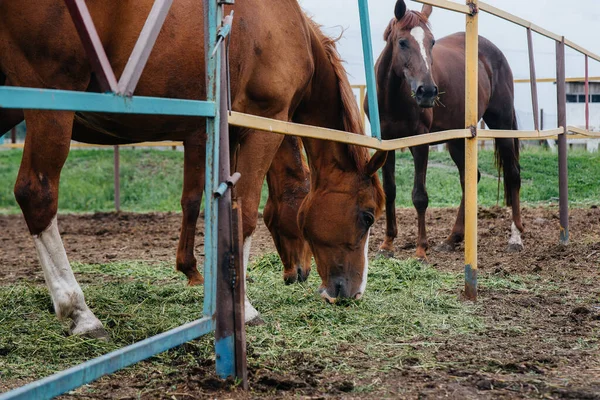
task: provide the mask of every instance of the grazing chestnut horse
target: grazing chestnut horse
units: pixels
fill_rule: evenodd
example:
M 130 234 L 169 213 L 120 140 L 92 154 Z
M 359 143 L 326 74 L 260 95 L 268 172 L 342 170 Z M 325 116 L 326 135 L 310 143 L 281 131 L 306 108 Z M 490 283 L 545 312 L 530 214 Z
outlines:
M 33 239 L 58 318 L 72 319 L 71 333 L 99 337 L 107 335 L 101 323 L 86 305 L 82 291 L 74 277 L 59 233 L 56 216 L 60 173 L 68 153 L 71 139 L 110 144 L 145 141 L 182 140 L 185 146 L 183 208 L 183 223 L 177 257 L 178 267 L 192 284 L 201 279 L 193 253 L 193 239 L 204 183 L 205 119 L 173 116 L 147 116 L 24 110 L 28 131 L 21 165 L 15 186 L 15 194 Z M 267 117 L 362 133 L 360 117 L 350 86 L 334 46 L 303 13 L 295 0 L 250 0 L 237 3 L 230 55 L 233 110 Z M 383 192 L 376 173 L 385 160 L 386 153 L 378 153 L 370 160 L 367 149 L 321 140 L 303 140 L 310 166 L 310 191 L 300 207 L 298 218 L 299 227 L 315 258 L 321 280 L 320 293 L 330 303 L 340 297 L 361 298 L 366 287 L 367 271 L 367 247 L 370 228 L 383 208 Z M 0 1 L 0 72 L 12 86 L 98 91 L 98 85 L 67 10 L 62 2 L 53 0 Z M 173 4 L 136 90 L 136 95 L 190 99 L 205 98 L 205 74 L 202 17 L 202 1 L 180 0 Z M 235 168 L 244 175 L 237 187 L 238 195 L 244 199 L 243 222 L 246 254 L 256 224 L 262 182 L 283 139 L 281 135 L 244 129 L 230 129 L 232 149 L 236 149 Z M 121 74 L 152 5 L 152 0 L 117 2 L 89 0 L 87 4 L 117 77 Z
M 395 14 L 384 33 L 385 47 L 376 64 L 377 85 L 383 138 L 390 139 L 460 128 L 464 128 L 465 102 L 465 33 L 456 33 L 435 41 L 429 27 L 428 19 L 433 9 L 427 5 L 419 12 L 407 10 L 404 0 L 398 0 L 395 6 Z M 483 37 L 479 37 L 479 114 L 491 129 L 517 129 L 514 107 L 513 75 L 506 59 L 499 49 Z M 497 166 L 504 169 L 504 185 L 506 204 L 512 207 L 512 235 L 509 241 L 509 251 L 518 251 L 523 248 L 521 238 L 523 227 L 521 220 L 519 195 L 520 187 L 519 143 L 517 139 L 496 139 L 495 143 Z M 415 166 L 414 185 L 412 199 L 418 215 L 418 234 L 416 256 L 425 260 L 428 246 L 425 224 L 425 215 L 428 204 L 426 178 L 429 144 L 411 148 Z M 397 225 L 395 211 L 396 186 L 395 181 L 395 155 L 393 151 L 388 154 L 383 170 L 383 179 L 386 198 L 386 238 L 380 249 L 383 254 L 394 254 L 393 242 L 397 235 Z M 465 140 L 448 141 L 449 152 L 459 170 L 463 196 L 455 224 L 450 235 L 437 249 L 451 251 L 464 239 L 464 196 Z

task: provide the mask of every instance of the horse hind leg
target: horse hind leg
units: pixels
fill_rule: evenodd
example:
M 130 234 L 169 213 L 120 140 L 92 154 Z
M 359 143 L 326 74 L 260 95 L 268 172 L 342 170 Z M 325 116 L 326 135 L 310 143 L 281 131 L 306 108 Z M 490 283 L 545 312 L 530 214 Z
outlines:
M 456 245 L 464 240 L 465 228 L 465 155 L 465 147 L 464 140 L 461 139 L 448 142 L 448 147 L 451 157 L 458 168 L 462 193 L 461 201 L 455 222 L 455 223 L 450 234 L 440 245 L 436 246 L 436 251 L 441 251 L 450 252 L 456 250 Z M 478 183 L 481 175 L 478 169 Z
M 521 235 L 524 231 L 521 217 L 520 196 L 521 178 L 520 173 L 519 150 L 519 139 L 500 138 L 495 140 L 495 150 L 497 166 L 503 171 L 505 201 L 507 206 L 511 206 L 512 212 L 511 234 L 507 248 L 507 252 L 518 252 L 524 249 Z M 514 110 L 500 112 L 490 108 L 484 115 L 484 119 L 486 123 L 490 128 L 495 129 L 514 130 L 518 129 Z
M 74 116 L 74 112 L 46 112 L 29 110 L 25 112 L 28 128 L 22 160 L 14 190 L 16 199 L 20 206 L 33 239 L 57 316 L 61 319 L 71 318 L 72 322 L 70 333 L 76 335 L 83 335 L 96 338 L 109 338 L 101 323 L 86 305 L 84 295 L 71 269 L 57 225 L 58 194 L 60 173 L 69 151 L 72 125 Z
M 204 280 L 197 267 L 197 260 L 194 253 L 195 247 L 195 238 L 205 179 L 205 142 L 202 137 L 198 134 L 189 139 L 184 142 L 184 185 L 181 199 L 181 203 L 183 215 L 179 241 L 176 258 L 176 269 L 185 274 L 188 279 L 188 284 L 191 286 L 203 284 Z
M 397 194 L 396 191 L 397 190 L 395 180 L 395 161 L 396 163 L 395 151 L 388 151 L 387 158 L 382 170 L 383 186 L 385 195 L 386 207 L 385 205 L 386 215 L 386 232 L 384 241 L 379 248 L 379 255 L 390 258 L 394 256 L 394 241 L 396 238 L 398 233 L 395 204 Z

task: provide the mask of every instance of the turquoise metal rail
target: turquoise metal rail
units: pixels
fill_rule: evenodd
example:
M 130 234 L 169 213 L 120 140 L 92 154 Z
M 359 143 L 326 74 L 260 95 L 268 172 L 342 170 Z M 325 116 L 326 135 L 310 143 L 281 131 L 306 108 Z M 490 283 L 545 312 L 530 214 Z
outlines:
M 367 88 L 369 111 L 369 118 L 371 126 L 371 135 L 381 141 L 381 132 L 376 83 L 372 42 L 370 24 L 368 0 L 358 0 L 360 19 L 363 51 Z M 364 107 L 361 103 L 359 106 Z

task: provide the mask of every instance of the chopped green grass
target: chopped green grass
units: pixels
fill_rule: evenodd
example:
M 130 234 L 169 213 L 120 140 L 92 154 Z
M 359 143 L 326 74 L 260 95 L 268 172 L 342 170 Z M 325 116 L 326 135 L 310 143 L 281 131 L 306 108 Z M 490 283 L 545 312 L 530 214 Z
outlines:
M 458 301 L 458 293 L 462 280 L 461 275 L 443 273 L 413 260 L 404 261 L 376 259 L 371 264 L 367 291 L 362 301 L 350 301 L 340 305 L 328 305 L 315 293 L 320 280 L 315 272 L 305 284 L 284 285 L 281 274 L 282 266 L 276 254 L 268 254 L 258 259 L 248 270 L 253 282 L 248 285 L 249 296 L 266 321 L 265 325 L 248 328 L 248 350 L 250 367 L 282 372 L 310 368 L 347 374 L 373 374 L 401 366 L 405 361 L 425 366 L 431 361 L 417 349 L 436 346 L 435 337 L 466 334 L 483 330 L 483 322 L 474 314 L 475 306 Z M 74 269 L 83 286 L 88 304 L 109 330 L 111 339 L 108 343 L 66 336 L 67 324 L 58 321 L 52 311 L 51 301 L 45 287 L 20 284 L 0 288 L 0 374 L 3 380 L 33 380 L 198 318 L 202 308 L 203 289 L 185 287 L 185 279 L 167 263 L 120 262 L 109 264 L 73 264 Z M 215 360 L 210 335 L 163 354 L 133 368 L 156 370 L 165 373 L 175 368 L 198 365 L 203 360 Z

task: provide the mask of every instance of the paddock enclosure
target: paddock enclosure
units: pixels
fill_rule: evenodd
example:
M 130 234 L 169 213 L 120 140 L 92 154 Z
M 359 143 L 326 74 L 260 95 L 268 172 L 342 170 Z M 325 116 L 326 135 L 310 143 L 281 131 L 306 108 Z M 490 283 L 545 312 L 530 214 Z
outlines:
M 568 125 L 566 118 L 565 46 L 584 55 L 586 91 L 588 86 L 588 58 L 600 62 L 600 57 L 565 38 L 483 2 L 470 0 L 463 4 L 445 0 L 415 0 L 465 15 L 466 39 L 466 128 L 382 142 L 376 96 L 369 96 L 371 137 L 264 118 L 227 110 L 226 48 L 235 14 L 224 16 L 224 5 L 235 1 L 205 0 L 207 100 L 180 100 L 131 96 L 172 1 L 156 0 L 120 81 L 114 76 L 83 0 L 65 0 L 105 94 L 0 87 L 0 107 L 9 108 L 200 116 L 207 118 L 206 194 L 204 216 L 198 237 L 206 281 L 201 298 L 193 297 L 199 318 L 140 341 L 129 339 L 128 345 L 38 381 L 0 369 L 0 399 L 50 398 L 61 395 L 78 398 L 164 398 L 321 396 L 435 398 L 600 398 L 600 291 L 600 213 L 596 204 L 569 209 L 567 138 L 598 138 L 598 133 Z M 310 342 L 338 335 L 326 328 L 333 306 L 312 304 L 314 282 L 289 289 L 293 296 L 282 302 L 313 307 L 320 320 L 302 320 L 320 335 L 296 342 L 283 317 L 275 317 L 281 309 L 267 311 L 265 326 L 243 328 L 243 303 L 245 288 L 241 267 L 241 210 L 230 190 L 242 176 L 229 176 L 227 125 L 308 138 L 324 139 L 385 151 L 455 139 L 466 139 L 465 240 L 462 253 L 434 254 L 431 265 L 379 260 L 369 273 L 388 283 L 387 266 L 398 276 L 407 273 L 406 286 L 376 289 L 380 302 L 426 278 L 439 279 L 439 287 L 432 283 L 417 302 L 425 310 L 435 310 L 447 333 L 418 321 L 388 342 L 385 338 L 377 350 L 362 342 L 350 340 L 318 350 L 334 352 L 323 359 L 301 349 Z M 523 208 L 528 250 L 519 254 L 505 254 L 500 224 L 510 219 L 503 209 L 477 207 L 478 141 L 495 138 L 558 139 L 558 205 Z M 532 104 L 536 117 L 533 131 L 479 130 L 477 117 L 478 13 L 486 12 L 526 28 L 530 60 Z M 68 253 L 77 266 L 76 273 L 92 285 L 94 273 L 117 285 L 136 278 L 87 269 L 86 265 L 135 260 L 152 264 L 173 262 L 179 214 L 119 214 L 61 215 L 61 227 Z M 0 286 L 44 282 L 21 216 L 0 216 L 0 242 L 5 244 L 0 260 L 5 269 L 0 275 Z M 531 38 L 534 32 L 556 41 L 558 128 L 545 130 L 539 128 L 534 52 Z M 279 265 L 267 255 L 275 250 L 264 226 L 260 225 L 252 257 L 256 261 L 249 280 L 267 279 Z M 375 92 L 368 0 L 358 0 L 359 5 L 368 92 Z M 427 215 L 432 240 L 439 240 L 452 217 L 451 209 L 434 209 Z M 412 257 L 414 232 L 410 228 L 398 237 L 400 261 Z M 380 219 L 375 226 L 369 249 L 372 256 L 383 239 L 384 223 Z M 351 303 L 340 311 L 348 321 L 365 306 Z M 156 355 L 167 351 L 168 368 L 156 367 Z M 399 221 L 414 221 L 413 212 L 399 209 Z M 0 358 L 14 352 L 20 343 L 0 348 Z M 214 342 L 203 337 L 197 344 L 187 343 L 216 330 Z M 382 312 L 393 320 L 401 317 L 382 306 Z M 158 285 L 175 278 L 148 279 Z M 110 247 L 127 249 L 125 256 Z M 12 292 L 0 297 L 7 304 Z M 181 362 L 185 357 L 195 359 L 192 364 Z M 443 293 L 445 304 L 433 291 Z M 296 346 L 286 351 L 287 340 Z M 142 364 L 117 372 L 138 362 Z M 336 320 L 338 329 L 345 323 Z

